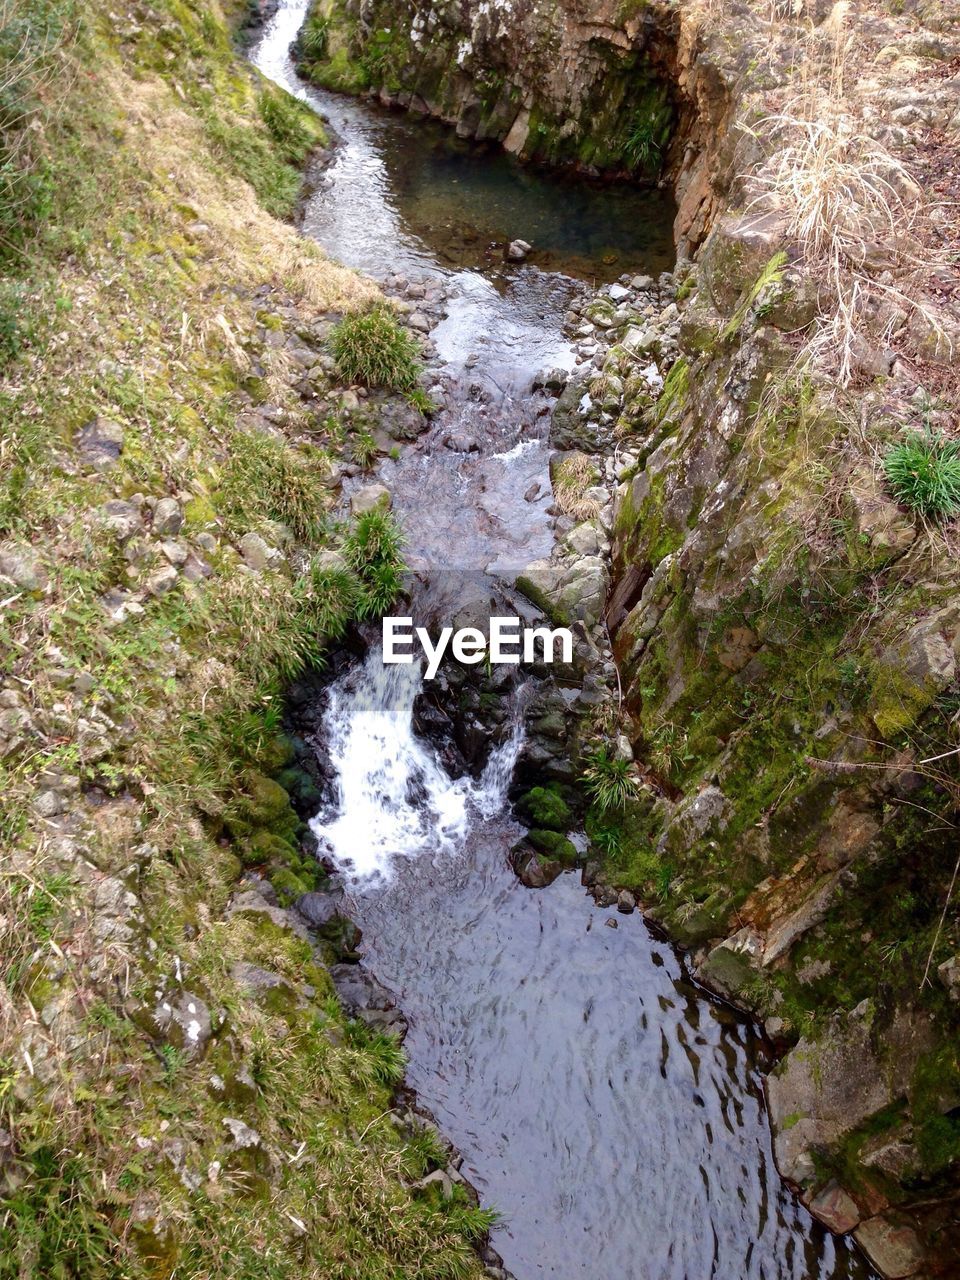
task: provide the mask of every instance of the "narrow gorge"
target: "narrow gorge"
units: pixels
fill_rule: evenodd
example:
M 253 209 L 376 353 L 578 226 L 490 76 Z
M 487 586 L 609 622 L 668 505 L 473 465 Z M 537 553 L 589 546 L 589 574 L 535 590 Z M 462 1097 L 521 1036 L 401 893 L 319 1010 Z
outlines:
M 0 18 L 9 99 L 1 196 L 0 776 L 4 797 L 0 1276 L 456 1277 L 679 1280 L 947 1278 L 960 1270 L 960 923 L 957 912 L 960 447 L 957 443 L 959 11 L 949 3 L 771 6 L 722 2 L 280 0 L 246 10 L 166 1 L 99 14 L 17 0 Z M 492 616 L 572 635 L 563 660 L 386 665 L 380 618 L 484 633 Z

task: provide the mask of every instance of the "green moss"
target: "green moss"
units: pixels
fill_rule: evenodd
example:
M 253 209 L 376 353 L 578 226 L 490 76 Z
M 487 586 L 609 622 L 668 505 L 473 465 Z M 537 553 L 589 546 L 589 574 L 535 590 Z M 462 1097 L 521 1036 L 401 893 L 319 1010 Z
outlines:
M 872 670 L 872 686 L 870 695 L 873 719 L 877 729 L 884 738 L 892 738 L 914 725 L 923 713 L 932 706 L 940 690 L 932 680 L 925 682 L 911 677 L 901 666 L 886 662 L 876 662 Z
M 272 885 L 277 894 L 281 906 L 289 906 L 312 888 L 311 883 L 306 879 L 299 876 L 289 868 L 282 868 L 270 872 L 269 878 Z
M 525 794 L 516 804 L 517 811 L 523 820 L 538 828 L 548 828 L 561 832 L 569 830 L 572 824 L 572 816 L 569 806 L 563 798 L 558 784 L 550 784 L 545 787 L 535 787 Z
M 928 1176 L 939 1176 L 960 1160 L 960 1052 L 955 1041 L 923 1056 L 918 1063 L 911 1085 L 910 1100 L 915 1127 L 916 1145 L 922 1161 L 924 1173 Z
M 567 866 L 575 865 L 578 856 L 576 848 L 569 839 L 557 831 L 544 829 L 532 829 L 527 832 L 526 840 L 539 852 L 543 853 Z

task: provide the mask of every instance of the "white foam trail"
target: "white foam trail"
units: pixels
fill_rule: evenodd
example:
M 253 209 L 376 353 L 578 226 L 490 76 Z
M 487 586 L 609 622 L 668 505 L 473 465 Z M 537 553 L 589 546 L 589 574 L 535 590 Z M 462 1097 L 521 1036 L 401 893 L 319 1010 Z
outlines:
M 429 850 L 436 856 L 455 852 L 474 816 L 491 817 L 501 808 L 522 741 L 522 716 L 516 715 L 512 737 L 493 751 L 479 782 L 469 778 L 451 779 L 436 759 L 430 747 L 413 733 L 413 706 L 423 678 L 419 664 L 384 664 L 379 647 L 374 647 L 360 670 L 351 670 L 331 687 L 324 724 L 330 756 L 338 775 L 335 814 L 321 813 L 310 824 L 323 852 L 333 858 L 339 870 L 350 881 L 390 880 L 396 858 L 413 858 Z
M 519 440 L 511 449 L 506 451 L 492 454 L 491 458 L 507 462 L 512 461 L 520 457 L 526 451 L 539 445 L 544 444 L 542 440 Z

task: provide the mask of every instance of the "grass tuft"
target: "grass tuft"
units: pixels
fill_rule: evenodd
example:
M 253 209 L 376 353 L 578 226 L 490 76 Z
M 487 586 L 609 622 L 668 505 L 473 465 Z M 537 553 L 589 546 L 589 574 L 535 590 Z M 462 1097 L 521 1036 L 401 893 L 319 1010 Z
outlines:
M 417 380 L 422 368 L 418 343 L 385 307 L 376 307 L 366 312 L 345 317 L 334 329 L 331 342 L 339 373 L 350 382 L 411 394 L 417 390 Z
M 637 789 L 629 761 L 617 757 L 605 746 L 600 746 L 587 757 L 588 762 L 583 773 L 584 786 L 592 801 L 602 813 L 624 809 L 629 799 L 636 794 Z
M 289 527 L 297 537 L 310 541 L 316 540 L 322 532 L 325 524 L 321 470 L 302 456 L 302 451 L 295 452 L 282 440 L 261 431 L 237 432 L 233 440 L 230 456 L 222 471 L 216 504 L 228 526 L 237 534 L 269 521 L 276 521 Z
M 916 432 L 889 448 L 883 460 L 884 473 L 890 491 L 897 500 L 924 517 L 935 520 L 949 519 L 960 514 L 960 441 L 949 440 L 929 432 L 923 434 Z

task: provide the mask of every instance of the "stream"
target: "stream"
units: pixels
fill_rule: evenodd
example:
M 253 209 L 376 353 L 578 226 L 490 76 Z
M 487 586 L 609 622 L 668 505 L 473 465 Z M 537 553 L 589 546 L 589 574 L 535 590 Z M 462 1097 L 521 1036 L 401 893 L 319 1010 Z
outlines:
M 385 666 L 375 646 L 324 691 L 324 743 L 337 773 L 336 801 L 312 822 L 321 847 L 334 859 L 347 884 L 350 913 L 363 930 L 362 963 L 394 994 L 407 1022 L 408 1084 L 463 1157 L 463 1173 L 501 1217 L 490 1238 L 516 1280 L 864 1280 L 872 1274 L 851 1244 L 824 1231 L 782 1184 L 774 1164 L 761 1080 L 770 1055 L 747 1022 L 693 984 L 679 955 L 652 934 L 640 916 L 597 907 L 574 872 L 534 891 L 520 885 L 506 857 L 522 831 L 511 816 L 506 790 L 523 740 L 521 711 L 479 778 L 452 779 L 412 724 L 421 675 L 417 665 Z M 390 488 L 411 564 L 442 598 L 485 573 L 506 574 L 549 552 L 553 541 L 547 432 L 550 397 L 530 389 L 539 371 L 573 366 L 574 352 L 562 329 L 571 298 L 624 272 L 656 275 L 672 266 L 671 201 L 664 195 L 527 170 L 500 153 L 458 142 L 441 126 L 305 87 L 287 54 L 305 14 L 306 0 L 284 0 L 251 54 L 257 67 L 328 117 L 340 145 L 305 211 L 303 227 L 334 258 L 382 280 L 442 282 L 445 315 L 432 331 L 443 408 L 420 440 L 379 464 L 376 477 Z M 507 265 L 498 246 L 520 236 L 535 247 L 527 263 Z

